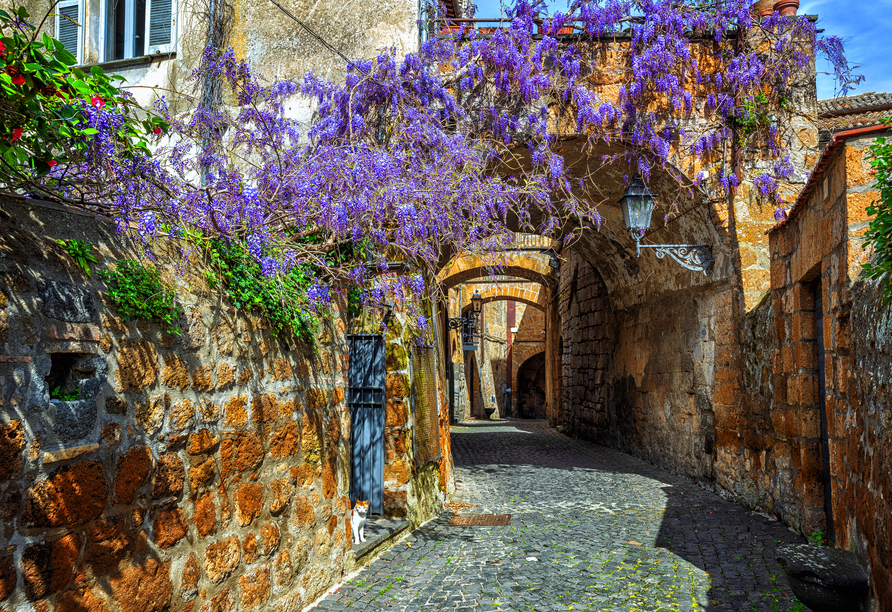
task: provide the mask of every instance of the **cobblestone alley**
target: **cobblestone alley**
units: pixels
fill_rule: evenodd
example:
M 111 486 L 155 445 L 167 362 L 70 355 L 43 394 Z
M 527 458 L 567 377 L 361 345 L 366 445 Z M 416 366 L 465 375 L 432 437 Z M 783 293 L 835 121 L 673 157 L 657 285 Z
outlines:
M 802 609 L 790 593 L 773 551 L 777 545 L 802 540 L 778 522 L 751 513 L 683 479 L 619 451 L 564 436 L 539 421 L 509 421 L 467 424 L 452 429 L 456 467 L 457 490 L 449 507 L 472 505 L 466 512 L 512 514 L 509 527 L 450 527 L 450 511 L 405 539 L 319 604 L 318 610 L 640 610 L 781 611 Z

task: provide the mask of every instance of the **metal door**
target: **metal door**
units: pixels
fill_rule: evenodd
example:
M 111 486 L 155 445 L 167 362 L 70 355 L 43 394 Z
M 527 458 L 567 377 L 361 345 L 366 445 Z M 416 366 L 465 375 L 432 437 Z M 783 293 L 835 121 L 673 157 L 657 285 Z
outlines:
M 368 500 L 370 505 L 369 513 L 381 514 L 383 510 L 385 406 L 385 345 L 383 335 L 357 334 L 348 336 L 349 352 L 349 367 L 348 371 L 349 393 L 348 400 L 351 417 L 351 470 L 350 493 L 351 502 L 358 500 Z

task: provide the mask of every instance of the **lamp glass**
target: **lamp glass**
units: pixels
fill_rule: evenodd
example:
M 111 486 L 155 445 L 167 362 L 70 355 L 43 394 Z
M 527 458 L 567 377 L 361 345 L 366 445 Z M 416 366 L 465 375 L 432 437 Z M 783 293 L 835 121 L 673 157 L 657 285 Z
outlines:
M 639 235 L 649 228 L 652 214 L 655 204 L 654 198 L 637 173 L 620 200 L 626 229 L 634 235 Z
M 473 312 L 478 313 L 482 310 L 482 305 L 483 301 L 482 297 L 479 292 L 479 290 L 475 290 L 475 292 L 471 299 L 472 308 Z

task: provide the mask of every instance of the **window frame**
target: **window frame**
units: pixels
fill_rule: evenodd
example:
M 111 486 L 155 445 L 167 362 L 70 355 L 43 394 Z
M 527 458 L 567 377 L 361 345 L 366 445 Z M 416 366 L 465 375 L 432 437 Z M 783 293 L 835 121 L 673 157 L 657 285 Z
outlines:
M 98 49 L 101 63 L 116 61 L 123 61 L 135 58 L 159 54 L 170 53 L 176 50 L 177 40 L 177 34 L 178 0 L 171 0 L 171 33 L 170 42 L 163 45 L 149 46 L 149 38 L 151 23 L 151 0 L 146 0 L 145 28 L 142 34 L 145 41 L 143 54 L 138 56 L 134 54 L 136 29 L 133 17 L 135 10 L 136 0 L 117 0 L 125 4 L 125 15 L 131 16 L 125 20 L 124 49 L 124 57 L 116 59 L 108 58 L 110 36 L 108 0 L 100 0 L 99 44 Z M 68 0 L 69 2 L 83 0 Z
M 77 29 L 77 44 L 75 55 L 76 61 L 76 65 L 82 65 L 84 61 L 85 51 L 85 29 L 84 25 L 85 17 L 85 0 L 60 0 L 55 7 L 54 37 L 59 40 L 60 30 L 60 24 L 62 20 L 61 9 L 73 6 L 78 6 Z

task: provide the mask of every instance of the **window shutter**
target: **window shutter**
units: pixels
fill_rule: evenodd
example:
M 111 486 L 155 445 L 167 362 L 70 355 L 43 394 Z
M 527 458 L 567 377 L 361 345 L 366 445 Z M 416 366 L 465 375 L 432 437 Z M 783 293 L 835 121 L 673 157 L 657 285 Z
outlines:
M 176 0 L 147 0 L 146 38 L 147 42 L 146 54 L 171 52 L 175 49 L 176 35 Z
M 63 44 L 66 50 L 76 57 L 78 64 L 82 63 L 82 57 L 81 53 L 83 28 L 79 25 L 81 20 L 80 0 L 63 0 L 57 5 L 56 26 L 55 37 Z

